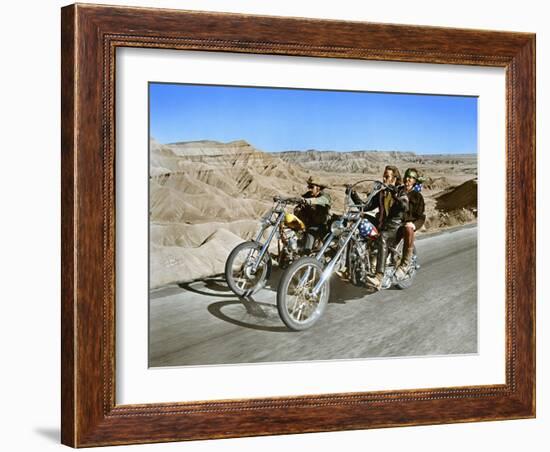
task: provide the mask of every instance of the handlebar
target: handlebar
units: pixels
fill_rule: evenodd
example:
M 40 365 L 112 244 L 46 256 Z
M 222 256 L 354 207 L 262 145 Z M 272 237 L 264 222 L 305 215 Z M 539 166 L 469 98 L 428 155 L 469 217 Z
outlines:
M 392 185 L 388 185 L 382 182 L 383 181 L 369 179 L 365 179 L 356 182 L 352 184 L 343 184 L 346 189 L 346 193 L 347 193 L 353 189 L 353 187 L 365 182 L 373 182 L 377 183 L 384 188 L 389 190 L 392 191 L 396 191 L 397 187 Z
M 390 185 L 385 184 L 385 183 L 378 180 L 366 179 L 355 182 L 354 184 L 345 184 L 346 190 L 346 203 L 347 209 L 356 208 L 363 210 L 364 207 L 369 204 L 373 197 L 378 193 L 383 190 L 387 190 L 392 192 L 393 194 L 397 193 L 397 187 Z M 352 188 L 364 182 L 374 182 L 375 184 L 373 189 L 369 195 L 366 201 L 362 206 L 355 204 L 352 200 L 352 193 L 356 193 Z

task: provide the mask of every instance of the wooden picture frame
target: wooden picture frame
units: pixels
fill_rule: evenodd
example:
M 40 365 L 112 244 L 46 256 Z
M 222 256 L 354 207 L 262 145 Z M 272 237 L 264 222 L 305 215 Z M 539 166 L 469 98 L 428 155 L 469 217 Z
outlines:
M 76 447 L 328 431 L 425 424 L 528 418 L 535 416 L 535 38 L 533 34 L 289 18 L 87 5 L 73 5 L 62 8 L 62 404 L 62 443 Z M 116 405 L 115 400 L 115 104 L 115 50 L 119 47 L 137 47 L 357 59 L 502 67 L 506 69 L 506 173 L 508 184 L 506 204 L 506 384 L 498 385 L 334 394 L 200 402 L 180 402 L 139 405 Z

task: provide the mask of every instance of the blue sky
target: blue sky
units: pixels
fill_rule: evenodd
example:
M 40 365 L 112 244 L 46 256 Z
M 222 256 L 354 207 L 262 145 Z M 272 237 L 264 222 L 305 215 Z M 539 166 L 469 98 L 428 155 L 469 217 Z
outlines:
M 477 98 L 473 97 L 291 89 L 238 87 L 149 83 L 150 116 L 150 134 L 160 143 L 171 143 L 181 141 L 210 140 L 225 142 L 244 139 L 262 151 L 305 150 L 309 149 L 342 151 L 365 150 L 386 150 L 411 151 L 421 154 L 454 153 L 477 153 Z

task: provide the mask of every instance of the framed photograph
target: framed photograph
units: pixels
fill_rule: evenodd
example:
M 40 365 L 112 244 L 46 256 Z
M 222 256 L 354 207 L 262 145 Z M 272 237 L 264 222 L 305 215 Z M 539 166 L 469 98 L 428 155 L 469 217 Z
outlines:
M 533 34 L 73 4 L 62 8 L 62 443 L 79 447 L 524 418 L 535 417 L 535 38 Z

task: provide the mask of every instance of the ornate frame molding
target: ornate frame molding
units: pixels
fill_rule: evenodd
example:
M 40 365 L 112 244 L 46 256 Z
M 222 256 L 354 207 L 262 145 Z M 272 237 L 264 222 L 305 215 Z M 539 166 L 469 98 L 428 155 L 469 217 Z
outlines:
M 62 406 L 62 443 L 75 447 L 338 430 L 534 417 L 535 409 L 535 36 L 531 34 L 257 16 L 82 5 L 62 8 Z M 507 193 L 506 284 L 506 384 L 499 385 L 272 398 L 121 406 L 115 404 L 115 168 L 115 111 L 114 98 L 116 54 L 117 47 L 140 47 L 227 52 L 252 53 L 506 67 L 507 147 L 506 151 L 507 177 L 512 189 Z M 519 205 L 528 215 L 515 214 Z

